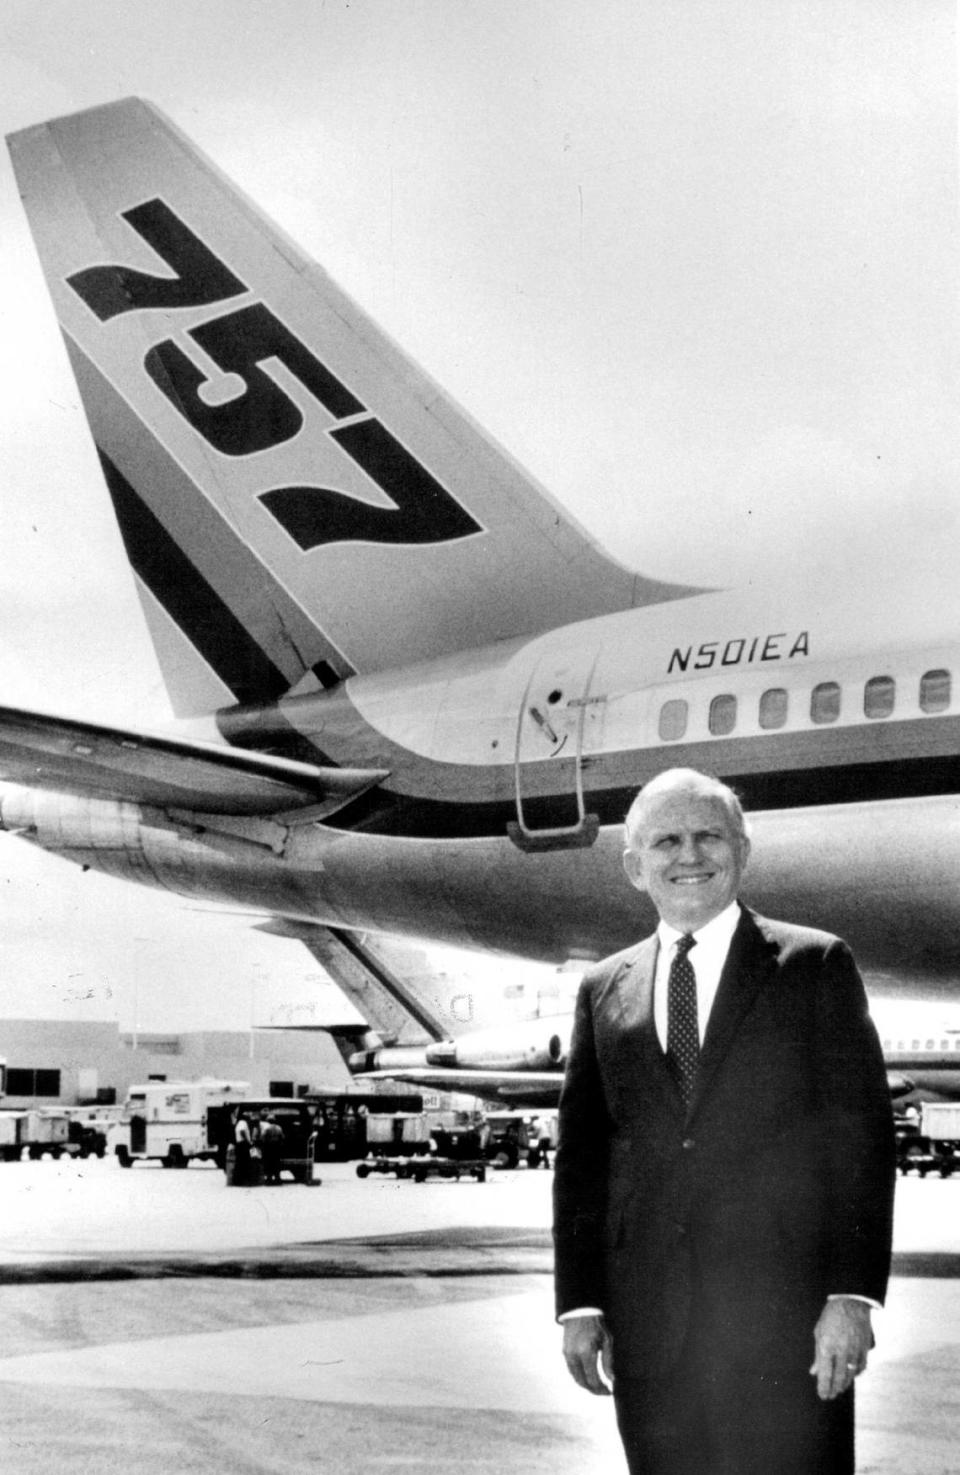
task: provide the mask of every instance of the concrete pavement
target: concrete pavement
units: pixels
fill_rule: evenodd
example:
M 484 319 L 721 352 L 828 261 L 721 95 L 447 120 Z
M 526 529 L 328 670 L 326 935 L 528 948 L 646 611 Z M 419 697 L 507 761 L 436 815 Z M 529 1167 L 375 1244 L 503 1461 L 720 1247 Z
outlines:
M 593 1400 L 567 1381 L 552 1319 L 548 1237 L 549 1173 L 494 1174 L 487 1184 L 357 1179 L 350 1164 L 324 1168 L 321 1188 L 226 1189 L 216 1170 L 118 1169 L 114 1163 L 3 1165 L 0 1229 L 0 1466 L 6 1475 L 182 1475 L 227 1475 L 429 1469 L 435 1475 L 511 1470 L 512 1475 L 618 1475 L 623 1468 L 608 1400 Z M 897 1211 L 897 1267 L 888 1308 L 878 1320 L 878 1348 L 858 1389 L 861 1475 L 954 1475 L 960 1368 L 960 1181 L 901 1179 Z

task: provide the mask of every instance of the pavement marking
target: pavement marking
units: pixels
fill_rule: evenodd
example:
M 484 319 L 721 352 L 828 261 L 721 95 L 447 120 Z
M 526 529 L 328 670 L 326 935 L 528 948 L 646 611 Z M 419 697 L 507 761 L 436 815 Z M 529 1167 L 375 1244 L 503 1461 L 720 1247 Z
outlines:
M 0 1359 L 0 1383 L 94 1390 L 178 1391 L 215 1397 L 272 1398 L 341 1405 L 497 1411 L 512 1415 L 562 1417 L 569 1431 L 571 1420 L 599 1469 L 619 1469 L 622 1458 L 611 1399 L 598 1399 L 573 1386 L 562 1360 L 550 1286 L 529 1290 L 327 1320 L 144 1339 Z
M 526 1291 L 326 1320 L 145 1339 L 0 1359 L 0 1382 L 87 1387 L 159 1389 L 353 1403 L 377 1402 L 397 1406 L 469 1407 L 568 1414 L 572 1403 L 581 1401 L 586 1415 L 595 1404 L 609 1410 L 610 1403 L 579 1392 L 570 1382 L 560 1354 L 560 1333 L 554 1323 L 550 1288 L 546 1286 Z

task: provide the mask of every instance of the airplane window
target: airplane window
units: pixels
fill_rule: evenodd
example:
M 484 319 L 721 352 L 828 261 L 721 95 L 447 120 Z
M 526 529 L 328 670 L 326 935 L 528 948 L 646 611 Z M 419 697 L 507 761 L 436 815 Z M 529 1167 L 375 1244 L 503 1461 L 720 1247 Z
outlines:
M 812 721 L 819 724 L 834 723 L 840 715 L 841 701 L 841 688 L 837 682 L 823 682 L 812 689 L 810 713 Z
M 660 711 L 658 731 L 660 739 L 664 741 L 674 741 L 682 739 L 686 732 L 688 716 L 688 703 L 681 699 L 670 699 L 664 703 Z
M 731 694 L 724 694 L 716 697 L 711 701 L 708 721 L 709 731 L 714 735 L 725 735 L 730 733 L 736 725 L 737 713 L 737 698 Z
M 934 669 L 924 673 L 920 682 L 920 706 L 922 711 L 929 713 L 943 712 L 951 705 L 951 673 L 945 669 Z
M 895 702 L 895 680 L 888 676 L 878 676 L 867 681 L 864 690 L 864 715 L 872 719 L 885 718 L 892 714 Z
M 760 699 L 759 710 L 759 726 L 764 729 L 773 729 L 782 727 L 786 723 L 788 712 L 788 691 L 784 688 L 774 688 L 763 692 Z

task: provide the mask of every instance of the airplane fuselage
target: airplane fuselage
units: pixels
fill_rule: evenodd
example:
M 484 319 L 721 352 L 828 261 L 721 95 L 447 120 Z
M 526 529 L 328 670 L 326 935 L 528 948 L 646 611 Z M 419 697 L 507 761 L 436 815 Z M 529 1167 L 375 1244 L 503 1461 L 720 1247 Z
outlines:
M 554 960 L 603 956 L 649 930 L 653 913 L 621 874 L 621 819 L 637 787 L 665 766 L 688 765 L 713 771 L 736 786 L 750 815 L 754 852 L 745 895 L 760 911 L 797 917 L 848 937 L 876 991 L 930 993 L 955 984 L 960 842 L 960 731 L 955 674 L 960 667 L 960 639 L 945 644 L 941 610 L 935 623 L 879 615 L 865 639 L 840 609 L 769 617 L 774 602 L 717 593 L 583 621 L 543 634 L 291 696 L 270 707 L 229 709 L 218 718 L 223 740 L 262 751 L 388 770 L 385 782 L 327 817 L 229 818 L 7 786 L 1 801 L 4 825 L 69 858 L 135 879 L 252 911 Z

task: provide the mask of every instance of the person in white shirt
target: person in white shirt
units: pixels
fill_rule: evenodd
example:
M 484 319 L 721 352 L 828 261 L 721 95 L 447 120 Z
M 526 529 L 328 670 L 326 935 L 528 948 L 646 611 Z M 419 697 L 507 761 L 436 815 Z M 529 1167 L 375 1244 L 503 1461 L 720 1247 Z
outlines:
M 560 1110 L 554 1193 L 557 1309 L 569 1372 L 582 1387 L 601 1395 L 612 1391 L 630 1475 L 853 1475 L 853 1385 L 872 1347 L 871 1307 L 883 1302 L 889 1270 L 895 1160 L 891 1110 L 882 1055 L 857 969 L 845 944 L 827 934 L 759 917 L 737 900 L 750 845 L 741 805 L 727 785 L 691 769 L 661 773 L 641 790 L 627 817 L 624 864 L 630 882 L 648 893 L 661 919 L 653 937 L 591 968 L 581 987 Z

